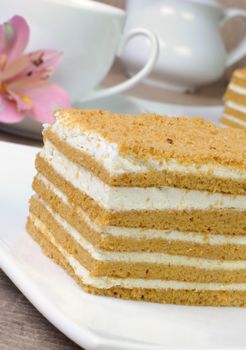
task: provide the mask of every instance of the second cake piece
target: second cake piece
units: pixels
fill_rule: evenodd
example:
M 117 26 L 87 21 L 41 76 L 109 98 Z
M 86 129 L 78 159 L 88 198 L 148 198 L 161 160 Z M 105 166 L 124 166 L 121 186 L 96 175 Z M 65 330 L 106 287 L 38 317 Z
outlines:
M 246 128 L 246 68 L 239 68 L 234 71 L 230 82 L 227 88 L 226 92 L 224 96 L 224 102 L 225 104 L 223 113 L 220 119 L 220 122 L 222 126 L 228 127 Z
M 201 119 L 164 117 L 153 115 L 126 116 L 99 111 L 62 110 L 56 113 L 56 121 L 54 125 L 47 127 L 44 133 L 44 147 L 36 160 L 37 175 L 34 180 L 33 187 L 36 193 L 31 200 L 27 229 L 48 255 L 61 265 L 89 292 L 111 296 L 168 303 L 215 305 L 246 305 L 246 131 L 231 129 L 220 129 Z

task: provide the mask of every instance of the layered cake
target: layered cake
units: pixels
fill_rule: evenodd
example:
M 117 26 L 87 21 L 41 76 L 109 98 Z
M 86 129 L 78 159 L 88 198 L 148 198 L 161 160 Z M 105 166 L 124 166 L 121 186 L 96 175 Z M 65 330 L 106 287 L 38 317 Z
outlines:
M 221 125 L 224 126 L 242 128 L 246 127 L 246 68 L 240 69 L 235 70 L 232 76 L 231 82 L 229 83 L 228 87 L 224 96 L 225 106 L 223 114 L 221 118 Z
M 174 117 L 151 115 L 119 115 L 97 110 L 60 110 L 55 113 L 56 123 L 45 128 L 43 149 L 36 157 L 37 174 L 34 179 L 33 188 L 35 192 L 30 201 L 30 212 L 27 223 L 27 230 L 40 245 L 45 253 L 66 270 L 87 292 L 107 296 L 164 303 L 200 305 L 223 305 L 246 306 L 246 130 L 227 128 L 218 128 L 210 122 L 198 118 Z

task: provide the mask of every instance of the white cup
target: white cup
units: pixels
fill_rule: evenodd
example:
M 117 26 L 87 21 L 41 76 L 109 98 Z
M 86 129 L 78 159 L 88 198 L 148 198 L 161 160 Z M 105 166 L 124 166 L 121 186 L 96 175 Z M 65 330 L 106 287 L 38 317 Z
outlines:
M 157 61 L 159 50 L 158 39 L 151 31 L 141 28 L 133 29 L 122 35 L 126 18 L 125 11 L 93 1 L 86 0 L 7 0 L 1 8 L 0 15 L 1 23 L 16 15 L 21 15 L 26 19 L 31 29 L 31 36 L 27 51 L 42 49 L 55 49 L 63 52 L 63 60 L 51 79 L 65 88 L 70 95 L 73 102 L 121 93 L 132 87 L 149 74 Z M 128 41 L 132 38 L 140 35 L 148 38 L 152 48 L 148 61 L 138 73 L 126 81 L 112 87 L 94 91 L 107 74 L 116 56 L 120 55 Z

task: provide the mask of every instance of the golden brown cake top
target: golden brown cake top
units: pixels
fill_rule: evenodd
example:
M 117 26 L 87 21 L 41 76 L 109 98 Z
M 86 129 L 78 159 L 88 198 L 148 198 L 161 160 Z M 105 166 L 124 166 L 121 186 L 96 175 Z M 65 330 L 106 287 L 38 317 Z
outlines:
M 147 160 L 154 159 L 162 163 L 163 160 L 174 160 L 186 164 L 194 163 L 198 165 L 209 164 L 214 164 L 246 170 L 246 130 L 242 130 L 230 128 L 221 128 L 217 127 L 211 122 L 201 118 L 160 116 L 155 114 L 125 115 L 108 112 L 100 110 L 88 110 L 69 109 L 56 111 L 55 116 L 62 124 L 66 128 L 78 128 L 83 132 L 91 132 L 96 134 L 107 140 L 108 142 L 117 144 L 120 154 L 136 157 L 138 159 Z
M 246 68 L 239 68 L 241 69 L 236 69 L 233 73 L 231 79 L 231 83 L 240 87 L 246 87 Z M 230 89 L 231 85 L 230 83 L 227 90 Z
M 246 81 L 246 68 L 238 68 L 240 69 L 236 69 L 233 73 L 234 76 L 241 79 L 245 79 Z

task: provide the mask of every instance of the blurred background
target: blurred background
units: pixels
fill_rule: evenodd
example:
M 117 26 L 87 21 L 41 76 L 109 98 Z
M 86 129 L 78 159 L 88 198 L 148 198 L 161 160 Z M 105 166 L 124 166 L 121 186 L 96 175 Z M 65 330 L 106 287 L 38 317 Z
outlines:
M 125 27 L 117 38 L 114 30 L 102 31 L 100 15 L 97 19 L 87 16 L 83 17 L 83 10 L 76 8 L 73 14 L 61 13 L 61 8 L 57 9 L 56 21 L 42 8 L 42 14 L 37 16 L 32 9 L 32 0 L 21 0 L 17 3 L 13 0 L 9 0 L 4 7 L 10 9 L 0 14 L 2 22 L 15 13 L 24 16 L 30 25 L 31 39 L 26 51 L 32 51 L 38 49 L 52 48 L 64 53 L 60 67 L 51 78 L 63 87 L 70 95 L 73 106 L 83 108 L 100 108 L 122 113 L 153 112 L 158 113 L 196 115 L 200 115 L 217 122 L 222 112 L 224 104 L 223 97 L 232 75 L 236 68 L 246 67 L 246 34 L 246 0 L 217 0 L 229 12 L 225 12 L 221 8 L 221 14 L 212 6 L 206 6 L 206 10 L 197 5 L 203 0 L 196 0 L 190 5 L 188 1 L 128 0 L 100 0 L 94 1 L 95 5 L 99 2 L 116 7 L 127 10 L 127 18 Z M 111 87 L 127 80 L 129 76 L 138 72 L 146 64 L 153 46 L 148 38 L 134 38 L 126 44 L 120 58 L 117 58 L 116 49 L 112 54 L 110 46 L 112 42 L 122 43 L 121 39 L 130 30 L 137 27 L 145 28 L 157 35 L 156 46 L 160 45 L 160 54 L 153 67 L 153 71 L 145 78 L 129 89 L 102 100 L 85 104 L 83 98 L 92 87 L 95 92 L 105 87 Z M 18 123 L 0 123 L 0 129 L 4 131 L 23 132 L 30 131 L 31 136 L 35 133 L 40 139 L 42 122 L 50 122 L 44 116 L 38 118 L 26 118 Z M 95 72 L 101 66 L 106 67 L 98 80 L 85 93 L 80 92 L 77 97 L 71 96 L 71 91 L 74 86 L 78 90 L 94 80 Z M 227 57 L 225 50 L 229 53 L 240 46 L 242 58 L 226 69 Z M 109 16 L 104 22 L 104 27 L 109 26 Z M 215 0 L 205 0 L 209 4 L 217 4 Z M 73 40 L 66 40 L 74 31 Z M 166 11 L 173 11 L 170 17 Z M 47 93 L 46 102 L 51 99 Z M 52 101 L 51 106 L 56 105 L 56 101 Z M 230 19 L 223 25 L 224 19 Z M 69 6 L 69 0 L 65 3 Z M 70 78 L 71 84 L 67 84 Z M 223 41 L 220 34 L 221 29 Z M 63 35 L 59 34 L 64 30 Z M 85 57 L 89 57 L 86 62 Z
M 222 78 L 215 83 L 201 87 L 195 92 L 195 102 L 198 103 L 212 105 L 216 105 L 220 104 L 221 99 L 225 91 L 231 76 L 235 68 L 246 66 L 246 56 L 236 64 L 227 70 Z M 222 29 L 222 33 L 227 51 L 231 51 L 244 36 L 246 31 L 246 20 L 238 17 L 230 20 Z M 140 96 L 147 99 L 150 93 L 151 94 L 151 98 L 158 101 L 163 100 L 163 90 L 155 89 L 154 90 L 142 83 L 137 87 L 132 89 L 131 93 L 136 96 Z M 121 63 L 117 59 L 110 73 L 110 80 L 108 76 L 103 83 L 107 86 L 111 83 L 120 80 L 120 76 L 124 71 Z M 236 8 L 246 10 L 246 0 L 217 0 L 226 8 Z M 125 9 L 126 7 L 126 0 L 99 0 L 99 2 Z M 177 94 L 169 91 L 165 91 L 165 102 L 175 103 L 177 99 Z M 194 95 L 190 96 L 180 96 L 181 102 L 185 104 L 194 104 Z
M 236 18 L 238 19 L 233 19 L 227 24 L 223 30 L 223 34 L 225 41 L 226 47 L 228 51 L 235 47 L 236 43 L 240 41 L 240 39 L 244 36 L 246 28 L 246 21 L 241 18 Z M 223 6 L 228 8 L 232 7 L 241 9 L 246 10 L 246 1 L 244 0 L 220 0 L 217 2 L 220 2 Z M 124 0 L 97 0 L 100 2 L 124 9 L 126 5 L 126 1 Z M 241 66 L 246 65 L 246 57 L 240 61 L 236 66 Z

